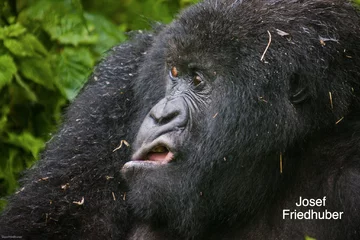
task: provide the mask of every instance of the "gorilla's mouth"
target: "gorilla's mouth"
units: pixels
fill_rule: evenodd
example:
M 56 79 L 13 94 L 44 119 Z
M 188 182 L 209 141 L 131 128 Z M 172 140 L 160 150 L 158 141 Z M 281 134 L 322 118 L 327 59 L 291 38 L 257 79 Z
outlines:
M 157 144 L 152 147 L 144 147 L 140 149 L 133 155 L 132 160 L 128 162 L 122 167 L 121 171 L 126 180 L 135 175 L 139 170 L 153 169 L 166 164 L 173 160 L 174 156 L 173 152 L 168 149 L 170 149 L 167 145 L 161 144 Z
M 144 161 L 151 161 L 155 163 L 161 164 L 165 164 L 171 161 L 172 160 L 174 155 L 173 154 L 166 146 L 159 145 L 152 148 L 147 154 L 143 154 L 146 155 L 143 157 Z
M 173 139 L 166 135 L 162 135 L 150 143 L 144 144 L 137 150 L 136 150 L 131 159 L 131 160 L 125 163 L 121 170 L 122 174 L 125 179 L 130 179 L 135 176 L 139 173 L 144 170 L 151 169 L 155 169 L 159 167 L 163 166 L 174 160 L 175 146 Z
M 142 147 L 136 151 L 132 157 L 131 161 L 127 162 L 123 167 L 123 170 L 130 168 L 151 168 L 162 165 L 166 164 L 173 160 L 174 156 L 173 150 L 172 144 L 168 143 L 163 139 L 160 139 Z

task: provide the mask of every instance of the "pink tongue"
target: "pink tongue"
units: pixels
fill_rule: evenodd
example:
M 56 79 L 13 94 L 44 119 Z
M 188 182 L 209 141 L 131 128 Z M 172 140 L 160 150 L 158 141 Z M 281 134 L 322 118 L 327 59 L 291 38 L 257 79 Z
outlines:
M 173 157 L 173 154 L 171 152 L 157 153 L 152 152 L 148 154 L 148 160 L 153 161 L 161 162 L 162 163 L 166 163 L 170 161 Z

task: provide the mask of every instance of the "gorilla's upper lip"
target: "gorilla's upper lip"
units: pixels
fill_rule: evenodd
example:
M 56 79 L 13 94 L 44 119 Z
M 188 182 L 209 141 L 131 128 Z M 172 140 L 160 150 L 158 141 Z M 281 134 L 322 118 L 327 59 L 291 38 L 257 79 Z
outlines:
M 174 156 L 174 144 L 167 137 L 163 135 L 150 143 L 143 146 L 134 153 L 132 157 L 132 161 L 145 161 L 150 162 L 156 164 L 166 164 L 172 160 Z

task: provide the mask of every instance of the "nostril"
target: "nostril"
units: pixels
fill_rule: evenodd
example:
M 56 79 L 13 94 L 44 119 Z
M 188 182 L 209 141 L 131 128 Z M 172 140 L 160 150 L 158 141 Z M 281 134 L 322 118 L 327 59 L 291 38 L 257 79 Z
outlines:
M 150 115 L 151 118 L 154 119 L 155 122 L 160 125 L 164 125 L 170 122 L 175 119 L 180 115 L 180 111 L 176 110 L 172 111 L 166 111 L 166 109 L 163 109 L 161 112 L 157 111 L 156 110 L 151 112 Z
M 158 123 L 162 125 L 164 125 L 170 122 L 177 117 L 180 113 L 179 111 L 173 111 L 175 112 L 170 112 L 168 115 L 164 116 L 160 119 L 159 118 L 159 122 Z

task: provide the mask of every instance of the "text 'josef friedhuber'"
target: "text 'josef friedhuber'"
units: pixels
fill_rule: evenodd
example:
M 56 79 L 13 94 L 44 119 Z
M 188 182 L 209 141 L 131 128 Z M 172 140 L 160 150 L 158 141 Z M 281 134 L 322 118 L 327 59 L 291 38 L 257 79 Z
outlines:
M 309 209 L 305 211 L 298 211 L 295 209 L 292 210 L 288 209 L 283 209 L 283 219 L 297 219 L 302 220 L 300 219 L 312 220 L 321 219 L 332 220 L 341 219 L 343 215 L 344 212 L 333 212 L 329 211 L 326 209 L 318 209 L 318 211 L 317 211 L 313 209 Z M 294 204 L 298 207 L 326 207 L 326 197 L 321 198 L 317 199 L 309 198 L 311 199 L 303 198 L 300 195 L 299 199 L 300 200 Z

